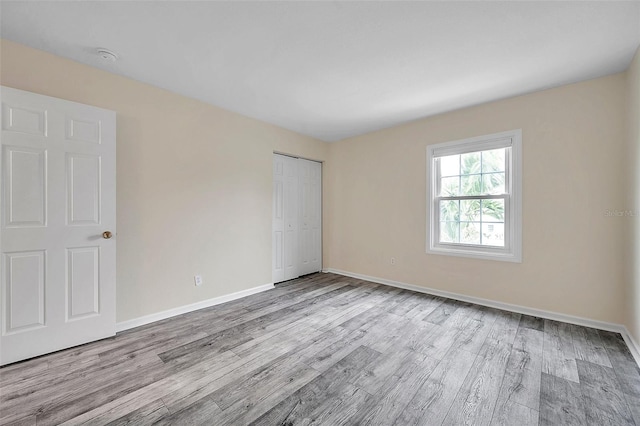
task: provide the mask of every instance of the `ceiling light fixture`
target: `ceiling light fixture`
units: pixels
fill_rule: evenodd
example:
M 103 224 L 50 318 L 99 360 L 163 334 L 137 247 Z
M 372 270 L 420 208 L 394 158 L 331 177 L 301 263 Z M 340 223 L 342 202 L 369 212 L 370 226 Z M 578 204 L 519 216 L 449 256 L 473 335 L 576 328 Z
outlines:
M 114 52 L 104 48 L 97 48 L 96 51 L 98 55 L 102 60 L 110 62 L 114 62 L 118 59 L 118 55 Z

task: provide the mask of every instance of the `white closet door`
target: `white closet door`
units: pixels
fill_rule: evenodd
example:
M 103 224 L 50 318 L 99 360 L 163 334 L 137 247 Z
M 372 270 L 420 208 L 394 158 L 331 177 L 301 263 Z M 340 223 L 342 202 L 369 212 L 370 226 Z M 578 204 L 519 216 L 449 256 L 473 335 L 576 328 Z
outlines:
M 274 283 L 292 279 L 302 275 L 320 271 L 322 267 L 322 165 L 318 162 L 274 154 L 273 165 L 273 218 L 272 261 L 273 269 L 272 274 Z
M 274 154 L 273 232 L 273 282 L 279 282 L 299 277 L 298 258 L 298 168 L 297 159 L 281 155 Z
M 300 256 L 299 267 L 299 273 L 302 275 L 320 271 L 322 267 L 321 262 L 322 241 L 321 240 L 321 209 L 322 193 L 321 178 L 322 168 L 321 163 L 302 159 L 298 159 L 299 168 L 300 200 L 299 210 L 300 212 L 300 243 L 299 252 Z
M 2 181 L 0 246 L 1 250 L 0 361 L 1 365 L 115 335 L 115 288 L 116 244 L 110 235 L 115 235 L 115 139 L 116 133 L 114 112 L 19 90 L 2 87 L 0 93 L 2 108 Z
M 285 226 L 284 215 L 285 207 L 284 203 L 285 169 L 286 158 L 280 155 L 274 154 L 273 163 L 273 210 L 272 215 L 273 219 L 272 232 L 272 278 L 274 283 L 280 282 L 285 280 L 284 275 L 284 232 Z
M 299 200 L 298 195 L 298 161 L 294 158 L 286 158 L 285 175 L 285 211 L 284 218 L 285 222 L 284 255 L 284 279 L 289 280 L 300 276 L 298 265 L 299 259 L 298 248 L 299 250 L 298 237 L 298 220 L 299 216 L 298 209 Z

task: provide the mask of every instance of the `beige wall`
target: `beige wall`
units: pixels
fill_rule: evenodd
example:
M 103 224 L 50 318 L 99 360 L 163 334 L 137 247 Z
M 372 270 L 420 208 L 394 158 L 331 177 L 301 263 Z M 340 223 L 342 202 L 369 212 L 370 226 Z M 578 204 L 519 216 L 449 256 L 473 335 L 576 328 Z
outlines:
M 122 321 L 272 282 L 271 275 L 272 151 L 277 151 L 319 160 L 327 159 L 328 144 L 163 90 L 4 40 L 0 44 L 1 62 L 0 83 L 7 86 L 110 109 L 117 112 L 117 320 Z M 204 284 L 198 288 L 193 285 L 194 273 L 203 274 Z
M 615 323 L 623 323 L 624 290 L 623 251 L 624 221 L 606 216 L 605 211 L 624 208 L 623 166 L 625 156 L 625 77 L 624 73 L 444 114 L 331 144 L 327 221 L 330 225 L 327 237 L 329 252 L 326 263 L 332 268 L 498 301 Z M 426 254 L 426 145 L 515 129 L 523 131 L 523 262 L 519 264 Z M 396 257 L 396 266 L 390 264 L 390 257 Z
M 626 255 L 629 288 L 628 297 L 628 318 L 626 324 L 636 342 L 640 342 L 640 47 L 627 73 L 628 95 L 627 102 L 628 114 L 628 156 L 627 197 L 624 209 L 630 211 L 635 215 L 622 218 L 625 228 L 625 233 L 628 238 L 626 250 Z

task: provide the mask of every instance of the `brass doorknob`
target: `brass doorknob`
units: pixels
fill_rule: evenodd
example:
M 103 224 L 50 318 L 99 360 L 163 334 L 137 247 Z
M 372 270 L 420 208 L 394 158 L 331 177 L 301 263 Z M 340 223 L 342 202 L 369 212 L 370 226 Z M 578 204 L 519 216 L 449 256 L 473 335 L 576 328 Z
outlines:
M 110 231 L 106 231 L 102 233 L 102 237 L 105 239 L 109 239 L 112 238 L 112 233 Z

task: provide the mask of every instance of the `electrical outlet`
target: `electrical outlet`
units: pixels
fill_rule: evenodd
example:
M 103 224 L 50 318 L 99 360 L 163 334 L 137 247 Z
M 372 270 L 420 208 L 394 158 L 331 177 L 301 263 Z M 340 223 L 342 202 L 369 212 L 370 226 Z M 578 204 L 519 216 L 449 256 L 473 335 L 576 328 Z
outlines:
M 395 265 L 396 264 L 396 260 L 395 257 L 391 257 L 390 261 L 391 265 Z
M 195 275 L 194 278 L 195 286 L 201 286 L 203 282 L 202 276 L 200 275 Z

